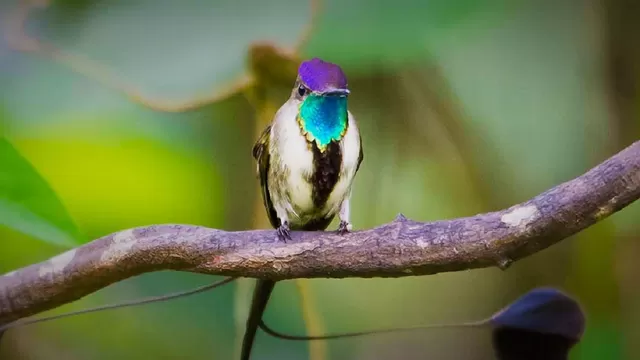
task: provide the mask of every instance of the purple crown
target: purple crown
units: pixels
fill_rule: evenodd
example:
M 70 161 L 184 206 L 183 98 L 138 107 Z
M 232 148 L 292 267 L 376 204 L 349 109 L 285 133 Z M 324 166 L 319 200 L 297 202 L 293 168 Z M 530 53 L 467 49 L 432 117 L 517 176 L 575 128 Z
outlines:
M 326 62 L 318 58 L 315 58 L 302 62 L 299 68 L 298 73 L 301 80 L 310 90 L 318 92 L 324 92 L 342 89 L 347 89 L 347 80 L 345 75 L 340 66 L 329 62 Z

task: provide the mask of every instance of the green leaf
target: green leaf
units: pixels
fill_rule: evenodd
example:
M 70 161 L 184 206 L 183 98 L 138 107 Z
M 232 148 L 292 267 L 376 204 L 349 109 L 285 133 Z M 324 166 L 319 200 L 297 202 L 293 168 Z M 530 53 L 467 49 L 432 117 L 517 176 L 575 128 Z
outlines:
M 353 0 L 348 2 L 337 0 L 326 0 L 322 17 L 308 45 L 304 50 L 305 57 L 319 56 L 347 67 L 349 74 L 365 74 L 373 69 L 386 68 L 392 70 L 405 67 L 412 63 L 420 63 L 432 56 L 432 48 L 438 44 L 447 44 L 460 38 L 473 38 L 505 20 L 517 3 L 500 0 L 473 1 L 469 0 L 450 1 L 440 0 L 396 0 L 391 7 L 388 1 L 376 0 Z
M 36 170 L 14 147 L 7 139 L 0 136 L 0 225 L 7 227 L 53 244 L 65 246 L 73 246 L 81 242 L 81 237 L 75 224 L 62 203 L 53 190 L 46 181 Z

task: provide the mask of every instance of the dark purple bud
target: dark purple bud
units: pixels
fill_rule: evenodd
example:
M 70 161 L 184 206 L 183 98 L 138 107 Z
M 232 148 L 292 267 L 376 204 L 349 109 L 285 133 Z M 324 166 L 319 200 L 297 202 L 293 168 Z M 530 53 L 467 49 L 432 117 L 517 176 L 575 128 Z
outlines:
M 558 290 L 550 288 L 538 288 L 527 293 L 493 316 L 490 321 L 493 328 L 493 343 L 498 359 L 503 360 L 566 360 L 570 349 L 581 339 L 585 326 L 585 316 L 579 305 L 575 300 Z

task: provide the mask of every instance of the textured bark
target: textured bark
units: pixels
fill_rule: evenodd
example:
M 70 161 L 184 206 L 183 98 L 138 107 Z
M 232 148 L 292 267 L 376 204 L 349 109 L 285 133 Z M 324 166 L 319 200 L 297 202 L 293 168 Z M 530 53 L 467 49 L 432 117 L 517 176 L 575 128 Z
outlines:
M 286 243 L 277 241 L 274 230 L 265 230 L 230 232 L 188 225 L 155 225 L 126 230 L 109 235 L 40 263 L 28 266 L 0 277 L 0 325 L 73 301 L 115 282 L 146 272 L 169 269 L 220 275 L 264 278 L 279 280 L 296 278 L 393 277 L 424 275 L 492 266 L 507 267 L 514 261 L 546 248 L 627 206 L 640 197 L 640 140 L 580 177 L 557 186 L 527 201 L 504 210 L 463 218 L 426 223 L 409 220 L 400 215 L 393 222 L 371 229 L 340 236 L 332 232 L 292 232 L 293 240 Z

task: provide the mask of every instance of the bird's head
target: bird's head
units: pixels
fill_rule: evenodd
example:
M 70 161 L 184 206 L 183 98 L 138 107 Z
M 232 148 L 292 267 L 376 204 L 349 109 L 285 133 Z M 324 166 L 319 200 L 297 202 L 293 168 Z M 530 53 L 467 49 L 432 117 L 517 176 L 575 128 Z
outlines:
M 322 152 L 331 141 L 339 141 L 345 133 L 348 125 L 347 99 L 349 92 L 346 76 L 340 66 L 317 58 L 302 62 L 298 71 L 298 75 L 291 97 L 298 103 L 299 109 L 298 121 L 302 132 L 310 142 L 314 140 Z

